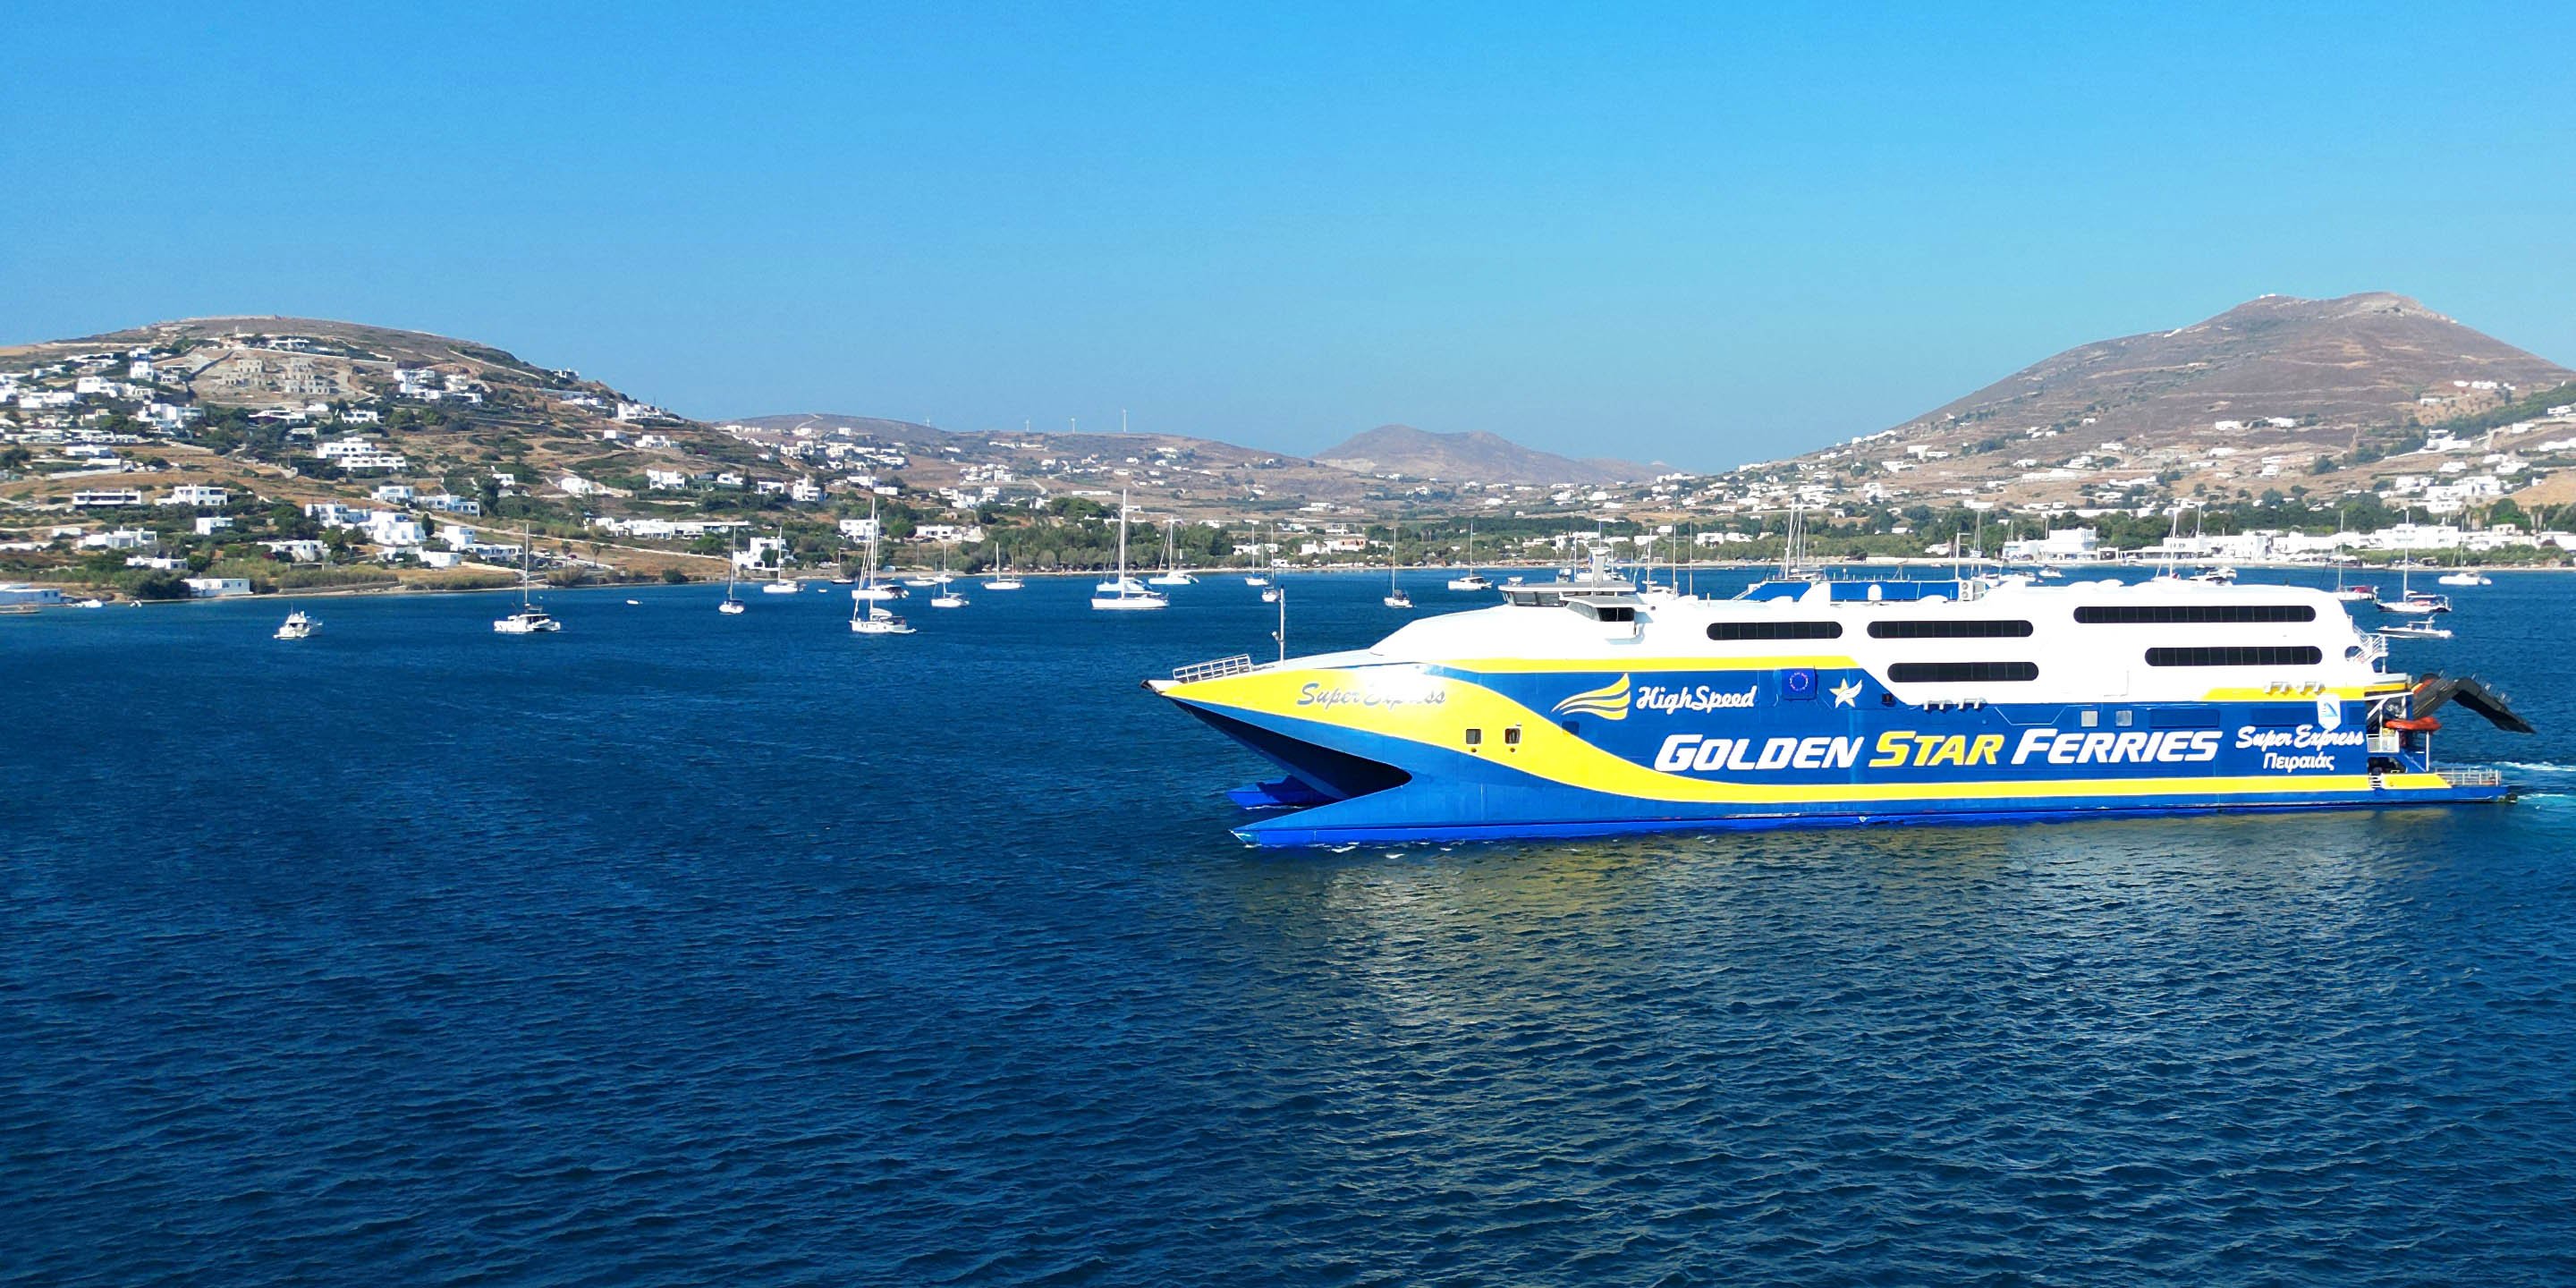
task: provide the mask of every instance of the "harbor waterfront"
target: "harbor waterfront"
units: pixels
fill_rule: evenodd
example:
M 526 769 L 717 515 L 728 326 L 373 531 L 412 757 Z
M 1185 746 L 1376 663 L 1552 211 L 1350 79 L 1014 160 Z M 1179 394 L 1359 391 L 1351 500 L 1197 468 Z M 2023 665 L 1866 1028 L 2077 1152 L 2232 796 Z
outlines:
M 539 592 L 559 633 L 496 635 L 519 592 L 334 598 L 310 637 L 282 642 L 273 598 L 0 618 L 9 698 L 0 1011 L 12 1033 L 0 1119 L 0 1279 L 61 1283 L 1805 1282 L 2548 1284 L 2576 1279 L 2568 1158 L 2576 1155 L 2576 712 L 2562 642 L 2576 581 L 2509 572 L 2454 594 L 2456 638 L 2391 640 L 2390 669 L 2484 677 L 2538 730 L 2522 737 L 2458 719 L 2441 734 L 2443 764 L 2501 769 L 2513 803 L 2320 814 L 1274 850 L 1244 846 L 1227 789 L 1272 771 L 1136 684 L 1206 657 L 1274 657 L 1281 610 L 1232 575 L 1171 587 L 1165 612 L 1091 612 L 1094 578 L 1034 578 L 886 638 L 853 634 L 846 588 L 822 583 L 720 615 L 718 585 Z M 1446 590 L 1450 569 L 1398 573 L 1415 611 L 1389 609 L 1386 575 L 1279 574 L 1292 654 L 1364 648 L 1408 620 L 1493 599 Z M 1731 594 L 1749 578 L 1699 572 L 1699 591 Z M 2326 590 L 2333 574 L 2247 573 Z

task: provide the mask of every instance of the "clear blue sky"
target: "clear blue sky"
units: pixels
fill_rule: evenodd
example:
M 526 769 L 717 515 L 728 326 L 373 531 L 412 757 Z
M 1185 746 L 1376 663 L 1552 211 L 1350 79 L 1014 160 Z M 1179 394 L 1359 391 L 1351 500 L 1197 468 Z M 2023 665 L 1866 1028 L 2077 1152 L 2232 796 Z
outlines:
M 0 46 L 0 340 L 55 338 L 187 314 L 278 313 L 335 317 L 475 337 L 705 417 L 820 408 L 928 420 L 948 428 L 1117 423 L 1309 452 L 1379 422 L 1493 431 L 1552 450 L 1725 466 L 1888 426 L 2075 342 L 2190 322 L 2257 294 L 2394 290 L 2563 363 L 2576 349 L 2576 6 L 2008 6 L 1430 5 L 809 6 L 405 8 L 346 4 L 45 5 L 13 11 Z

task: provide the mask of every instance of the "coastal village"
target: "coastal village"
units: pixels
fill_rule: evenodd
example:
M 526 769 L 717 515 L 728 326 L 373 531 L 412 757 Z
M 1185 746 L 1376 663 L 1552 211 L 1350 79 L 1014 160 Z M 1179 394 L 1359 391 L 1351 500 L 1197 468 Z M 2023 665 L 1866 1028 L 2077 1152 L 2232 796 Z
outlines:
M 2473 371 L 2419 394 L 2413 424 L 2337 423 L 2293 407 L 2237 411 L 2149 443 L 2104 436 L 2093 415 L 2008 427 L 1989 414 L 1879 431 L 1794 459 L 1597 483 L 1363 472 L 1176 435 L 944 431 L 897 422 L 825 415 L 695 423 L 564 369 L 539 368 L 483 346 L 372 328 L 225 319 L 0 352 L 0 579 L 80 595 L 186 599 L 337 586 L 451 588 L 514 584 L 524 567 L 555 582 L 786 575 L 843 568 L 853 547 L 881 538 L 896 564 L 1067 570 L 1103 566 L 1121 495 L 1181 564 L 1309 567 L 1460 562 L 1478 562 L 1560 564 L 1593 547 L 1634 559 L 1772 559 L 1793 511 L 1826 552 L 1858 558 L 1952 558 L 1968 548 L 2014 561 L 2177 560 L 2266 564 L 2410 558 L 2556 564 L 2576 549 L 2561 501 L 2576 499 L 2576 384 L 2529 390 Z

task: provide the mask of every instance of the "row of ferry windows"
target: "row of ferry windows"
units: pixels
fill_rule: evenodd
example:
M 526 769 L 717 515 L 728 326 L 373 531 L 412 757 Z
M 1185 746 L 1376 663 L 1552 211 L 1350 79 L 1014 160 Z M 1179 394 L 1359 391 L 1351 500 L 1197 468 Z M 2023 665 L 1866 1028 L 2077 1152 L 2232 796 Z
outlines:
M 2264 666 L 2314 666 L 2322 661 L 2321 649 L 2311 646 L 2221 646 L 2217 647 L 2163 647 L 2147 649 L 2146 656 L 2147 665 L 2158 667 Z
M 2231 624 L 2312 622 L 2315 618 L 2315 608 L 2305 605 L 2136 605 L 2077 607 L 2073 619 L 2080 624 Z M 1889 620 L 1869 623 L 1868 634 L 1877 639 L 1953 639 L 2030 637 L 2033 623 L 2024 620 Z M 1800 640 L 1837 639 L 1843 634 L 1842 624 L 1832 621 L 1725 621 L 1708 624 L 1705 632 L 1711 641 Z
M 2167 647 L 2147 649 L 2145 659 L 2150 667 L 2316 666 L 2322 662 L 2322 650 L 2311 646 L 2227 646 L 2223 647 Z M 1887 678 L 1894 683 L 2026 682 L 2038 679 L 2038 665 L 2027 661 L 1978 661 L 1974 662 L 1901 662 L 1890 665 Z

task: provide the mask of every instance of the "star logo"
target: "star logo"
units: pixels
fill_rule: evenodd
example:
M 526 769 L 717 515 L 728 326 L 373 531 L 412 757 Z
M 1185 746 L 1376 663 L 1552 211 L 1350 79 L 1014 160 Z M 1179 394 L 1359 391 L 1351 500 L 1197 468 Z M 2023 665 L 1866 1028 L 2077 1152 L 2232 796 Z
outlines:
M 1847 679 L 1829 689 L 1833 696 L 1837 707 L 1848 706 L 1856 706 L 1856 700 L 1863 687 L 1856 679 Z

